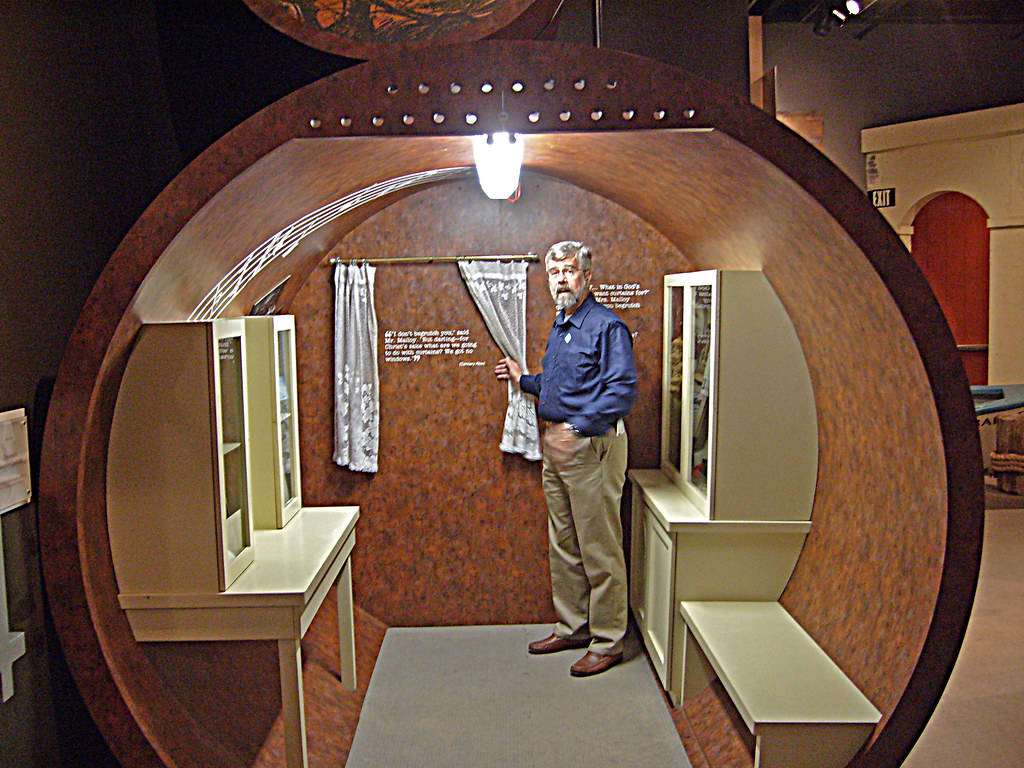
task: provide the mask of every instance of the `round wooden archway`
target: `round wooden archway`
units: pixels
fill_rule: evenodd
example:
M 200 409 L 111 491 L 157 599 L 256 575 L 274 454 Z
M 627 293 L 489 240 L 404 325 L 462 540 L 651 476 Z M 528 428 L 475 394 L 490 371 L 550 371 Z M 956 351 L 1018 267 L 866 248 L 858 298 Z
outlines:
M 855 766 L 896 768 L 931 714 L 951 669 L 969 616 L 980 556 L 982 497 L 977 431 L 962 367 L 939 307 L 896 235 L 850 182 L 812 147 L 756 109 L 675 68 L 611 51 L 542 44 L 492 42 L 397 54 L 333 75 L 292 94 L 231 131 L 176 178 L 148 209 L 109 261 L 74 331 L 55 388 L 45 437 L 39 508 L 48 596 L 68 660 L 95 720 L 125 765 L 234 765 L 212 713 L 185 710 L 135 642 L 119 608 L 105 521 L 105 451 L 117 388 L 134 333 L 142 320 L 183 319 L 247 247 L 325 202 L 404 174 L 472 164 L 467 135 L 502 127 L 526 133 L 526 168 L 613 201 L 649 223 L 702 268 L 763 268 L 793 319 L 813 379 L 822 447 L 812 532 L 782 601 L 875 702 L 884 719 Z M 287 272 L 293 276 L 279 303 L 286 307 L 332 242 L 406 193 L 395 191 L 354 210 L 301 243 L 285 264 L 272 264 L 228 305 L 224 314 L 239 313 Z

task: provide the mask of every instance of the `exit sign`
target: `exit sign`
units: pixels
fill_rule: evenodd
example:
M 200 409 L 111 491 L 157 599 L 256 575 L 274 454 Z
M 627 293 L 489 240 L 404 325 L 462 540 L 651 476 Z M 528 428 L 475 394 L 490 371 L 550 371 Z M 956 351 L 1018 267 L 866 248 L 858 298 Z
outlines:
M 869 190 L 870 197 L 872 204 L 875 208 L 883 208 L 895 206 L 895 188 L 883 188 L 877 189 Z

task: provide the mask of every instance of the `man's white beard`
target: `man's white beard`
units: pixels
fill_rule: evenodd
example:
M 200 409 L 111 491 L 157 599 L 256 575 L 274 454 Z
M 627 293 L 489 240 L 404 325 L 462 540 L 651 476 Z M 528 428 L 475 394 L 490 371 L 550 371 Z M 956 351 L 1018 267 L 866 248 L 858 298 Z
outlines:
M 555 292 L 554 301 L 556 310 L 566 310 L 571 309 L 578 305 L 579 301 L 579 297 L 569 289 Z

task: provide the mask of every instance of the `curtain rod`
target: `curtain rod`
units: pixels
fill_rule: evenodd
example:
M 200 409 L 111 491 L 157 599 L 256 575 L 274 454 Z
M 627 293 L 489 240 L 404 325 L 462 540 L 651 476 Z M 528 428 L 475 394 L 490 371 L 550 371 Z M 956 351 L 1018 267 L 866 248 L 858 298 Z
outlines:
M 328 258 L 328 264 L 349 263 L 423 263 L 484 260 L 517 261 L 538 261 L 540 256 L 536 253 L 532 252 L 524 254 L 478 255 L 439 256 L 431 257 L 389 257 L 367 258 L 355 258 L 347 259 L 334 257 Z

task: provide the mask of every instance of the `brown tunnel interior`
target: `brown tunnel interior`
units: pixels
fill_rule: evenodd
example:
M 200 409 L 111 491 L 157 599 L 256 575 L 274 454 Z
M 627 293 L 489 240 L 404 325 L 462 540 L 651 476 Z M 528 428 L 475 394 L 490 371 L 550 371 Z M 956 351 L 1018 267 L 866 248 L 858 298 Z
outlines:
M 382 267 L 377 271 L 380 328 L 467 328 L 486 366 L 459 368 L 440 358 L 415 367 L 383 366 L 381 374 L 381 471 L 372 477 L 337 468 L 331 461 L 332 296 L 328 258 L 542 252 L 553 241 L 578 236 L 596 248 L 595 283 L 640 285 L 651 292 L 624 316 L 635 333 L 641 395 L 630 419 L 631 467 L 658 466 L 661 280 L 665 273 L 703 269 L 763 269 L 793 321 L 809 367 L 818 417 L 819 463 L 811 533 L 781 601 L 884 714 L 873 741 L 855 763 L 896 766 L 930 713 L 957 651 L 976 578 L 981 503 L 969 480 L 979 461 L 963 373 L 935 302 L 896 239 L 847 180 L 812 149 L 765 117 L 678 71 L 606 52 L 569 50 L 594 83 L 617 81 L 616 98 L 656 99 L 679 119 L 602 130 L 559 118 L 538 86 L 541 118 L 526 136 L 522 198 L 515 204 L 485 200 L 475 183 L 469 139 L 432 128 L 419 135 L 318 136 L 309 119 L 337 103 L 372 114 L 399 115 L 415 109 L 384 96 L 397 71 L 381 61 L 328 78 L 266 109 L 208 150 L 158 197 L 111 259 L 77 327 L 59 378 L 46 440 L 40 509 L 45 540 L 54 544 L 44 559 L 62 642 L 95 718 L 124 764 L 202 764 L 216 754 L 228 764 L 250 764 L 273 718 L 273 655 L 257 642 L 240 662 L 238 644 L 137 644 L 120 610 L 105 528 L 105 446 L 120 374 L 139 322 L 185 319 L 223 275 L 268 238 L 316 208 L 396 178 L 441 168 L 468 168 L 450 178 L 380 195 L 321 226 L 253 278 L 222 313 L 241 315 L 265 292 L 287 278 L 279 307 L 296 315 L 305 504 L 360 504 L 359 543 L 353 558 L 355 598 L 361 612 L 383 625 L 544 622 L 550 618 L 539 472 L 536 465 L 497 452 L 504 393 L 489 374 L 497 356 L 452 264 Z M 487 70 L 538 85 L 556 62 L 540 53 L 524 65 L 515 46 L 491 43 Z M 535 265 L 529 269 L 528 362 L 538 366 L 550 312 L 542 276 Z M 422 52 L 403 68 L 478 78 L 483 66 L 473 50 L 457 48 L 443 65 Z M 244 700 L 227 703 L 207 694 L 238 674 L 253 681 Z M 578 115 L 587 101 L 569 87 L 560 96 Z M 257 712 L 245 734 L 231 729 L 245 707 Z M 708 130 L 690 130 L 687 106 Z M 211 682 L 195 687 L 172 682 L 199 677 Z M 473 104 L 487 123 L 489 104 Z

